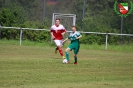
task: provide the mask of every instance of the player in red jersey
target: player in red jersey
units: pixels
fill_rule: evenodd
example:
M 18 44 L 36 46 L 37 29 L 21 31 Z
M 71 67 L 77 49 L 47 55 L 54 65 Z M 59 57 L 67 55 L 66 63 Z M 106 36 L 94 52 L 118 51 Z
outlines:
M 52 37 L 54 41 L 57 46 L 55 50 L 55 53 L 57 53 L 57 49 L 64 60 L 65 59 L 62 48 L 62 42 L 63 36 L 66 32 L 66 30 L 63 25 L 60 24 L 60 20 L 58 17 L 55 21 L 55 25 L 52 25 L 50 29 L 50 32 Z

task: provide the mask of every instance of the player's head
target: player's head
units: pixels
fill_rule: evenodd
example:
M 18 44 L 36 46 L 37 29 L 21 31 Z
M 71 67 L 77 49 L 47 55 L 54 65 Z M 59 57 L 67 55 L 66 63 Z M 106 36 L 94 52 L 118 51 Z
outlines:
M 76 26 L 72 26 L 72 31 L 75 32 L 76 30 Z
M 60 19 L 58 17 L 55 21 L 55 25 L 57 25 L 57 27 L 60 23 Z

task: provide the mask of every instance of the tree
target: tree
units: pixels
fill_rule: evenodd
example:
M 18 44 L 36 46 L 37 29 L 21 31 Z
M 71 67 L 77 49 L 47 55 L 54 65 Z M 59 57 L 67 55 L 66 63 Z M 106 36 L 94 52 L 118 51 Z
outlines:
M 0 7 L 1 9 L 4 5 L 4 1 L 6 0 L 0 0 Z

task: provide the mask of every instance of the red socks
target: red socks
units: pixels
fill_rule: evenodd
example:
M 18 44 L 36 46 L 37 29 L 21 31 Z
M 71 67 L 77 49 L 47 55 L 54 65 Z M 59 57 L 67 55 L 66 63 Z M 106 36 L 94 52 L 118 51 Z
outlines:
M 61 56 L 63 56 L 63 52 L 61 47 L 58 47 L 59 52 Z

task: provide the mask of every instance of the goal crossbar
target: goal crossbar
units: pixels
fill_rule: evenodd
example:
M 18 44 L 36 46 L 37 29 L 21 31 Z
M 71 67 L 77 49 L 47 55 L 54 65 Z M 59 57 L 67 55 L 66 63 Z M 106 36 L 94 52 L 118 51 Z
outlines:
M 62 17 L 68 18 L 66 17 L 70 18 L 73 18 L 73 24 L 71 25 L 75 25 L 76 23 L 76 15 L 74 14 L 67 14 L 57 13 L 53 13 L 52 21 L 52 25 L 56 24 L 55 23 L 55 20 L 58 16 L 60 19 L 60 17 L 64 18 Z

